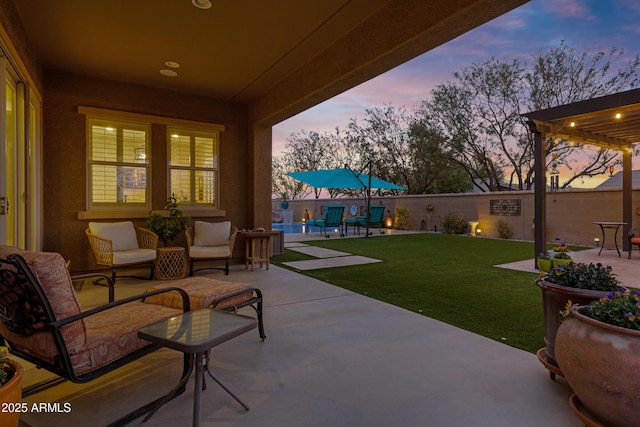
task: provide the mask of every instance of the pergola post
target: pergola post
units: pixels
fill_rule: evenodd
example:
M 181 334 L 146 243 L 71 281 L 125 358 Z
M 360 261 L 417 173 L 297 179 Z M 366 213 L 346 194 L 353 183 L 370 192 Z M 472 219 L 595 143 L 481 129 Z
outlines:
M 633 226 L 632 221 L 633 217 L 632 200 L 632 149 L 622 149 L 623 165 L 623 189 L 622 193 L 623 197 L 622 206 L 623 213 L 622 222 L 627 223 L 623 227 L 623 251 L 629 251 L 629 243 L 627 236 L 629 231 Z
M 546 158 L 545 145 L 546 133 L 543 127 L 537 125 L 534 121 L 529 121 L 529 128 L 534 137 L 534 216 L 534 223 L 535 227 L 534 236 L 534 246 L 535 250 L 534 257 L 534 267 L 538 269 L 537 262 L 537 255 L 542 252 L 546 253 Z

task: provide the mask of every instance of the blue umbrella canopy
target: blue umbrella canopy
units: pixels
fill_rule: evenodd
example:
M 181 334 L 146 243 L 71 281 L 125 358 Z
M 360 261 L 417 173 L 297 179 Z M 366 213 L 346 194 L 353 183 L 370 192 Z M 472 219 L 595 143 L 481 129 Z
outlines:
M 304 171 L 288 173 L 286 175 L 317 188 L 342 188 L 346 189 L 355 188 L 369 189 L 373 188 L 380 189 L 406 190 L 406 188 L 368 175 L 364 173 L 359 173 L 348 168 L 336 168 L 338 169 L 324 170 Z

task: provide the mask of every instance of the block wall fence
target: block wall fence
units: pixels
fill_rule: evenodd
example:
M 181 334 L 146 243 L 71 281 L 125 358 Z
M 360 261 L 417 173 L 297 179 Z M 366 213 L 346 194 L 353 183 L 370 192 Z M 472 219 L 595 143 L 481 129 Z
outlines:
M 534 191 L 515 191 L 509 192 L 396 196 L 372 197 L 371 204 L 383 204 L 393 217 L 396 208 L 406 208 L 409 212 L 409 230 L 442 231 L 441 217 L 451 211 L 460 215 L 467 221 L 477 221 L 482 236 L 498 237 L 498 222 L 503 219 L 513 230 L 513 239 L 533 241 L 534 199 Z M 595 238 L 601 238 L 601 230 L 593 221 L 622 221 L 622 189 L 572 189 L 547 193 L 547 240 L 553 242 L 557 236 L 567 244 L 593 246 Z M 366 202 L 364 198 L 346 198 L 332 199 L 319 199 L 289 200 L 288 210 L 293 212 L 284 217 L 292 216 L 294 223 L 302 223 L 307 209 L 311 218 L 321 217 L 322 207 L 329 203 L 345 203 L 347 216 L 351 216 L 349 212 L 354 204 L 359 212 L 365 210 Z M 640 189 L 633 189 L 633 228 L 640 229 L 640 216 L 636 215 L 636 209 L 640 207 Z M 273 212 L 282 213 L 281 200 L 273 199 L 272 204 Z M 618 243 L 622 247 L 622 229 L 619 230 Z M 429 219 L 427 208 L 428 205 L 434 206 Z M 612 239 L 608 233 L 607 239 Z M 607 246 L 612 242 L 607 240 Z

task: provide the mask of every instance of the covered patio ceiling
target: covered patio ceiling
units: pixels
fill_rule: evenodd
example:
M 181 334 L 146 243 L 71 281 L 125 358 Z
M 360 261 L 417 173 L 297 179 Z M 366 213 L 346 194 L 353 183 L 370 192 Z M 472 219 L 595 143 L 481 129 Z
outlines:
M 632 164 L 631 160 L 636 144 L 640 143 L 640 88 L 627 91 L 527 113 L 523 114 L 529 121 L 531 131 L 534 135 L 535 141 L 535 255 L 546 251 L 546 162 L 545 141 L 547 137 L 557 138 L 621 151 L 623 159 L 623 177 L 622 218 L 611 218 L 606 220 L 623 222 L 623 244 L 625 251 L 628 247 L 626 236 L 632 224 Z
M 101 0 L 13 0 L 17 9 L 15 16 L 8 17 L 9 22 L 21 21 L 28 36 L 32 51 L 44 69 L 69 71 L 74 73 L 248 104 L 254 117 L 271 126 L 393 68 L 523 4 L 529 0 L 330 0 L 302 2 L 298 0 L 242 1 L 213 0 L 209 9 L 196 8 L 191 0 L 147 0 L 125 1 Z

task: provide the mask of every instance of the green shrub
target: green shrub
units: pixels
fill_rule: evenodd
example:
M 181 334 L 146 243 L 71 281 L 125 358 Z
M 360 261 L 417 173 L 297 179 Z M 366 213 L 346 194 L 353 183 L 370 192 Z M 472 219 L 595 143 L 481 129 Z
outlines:
M 510 225 L 505 221 L 501 219 L 498 223 L 498 237 L 502 239 L 510 239 L 513 235 L 513 231 Z
M 468 224 L 465 220 L 460 214 L 450 211 L 445 215 L 440 217 L 440 221 L 445 233 L 450 234 L 465 234 L 468 228 Z
M 406 208 L 395 208 L 395 221 L 394 228 L 398 230 L 408 230 L 409 228 L 408 222 L 409 216 L 409 210 Z

